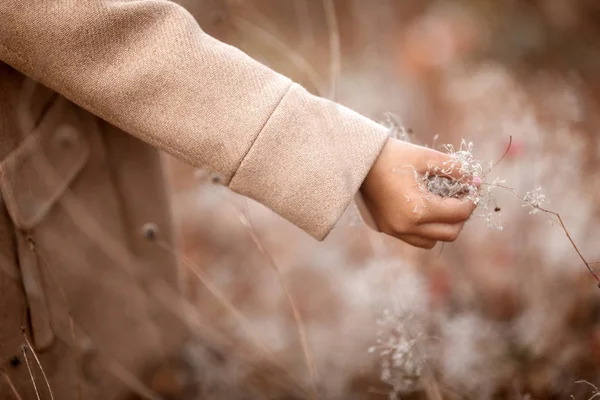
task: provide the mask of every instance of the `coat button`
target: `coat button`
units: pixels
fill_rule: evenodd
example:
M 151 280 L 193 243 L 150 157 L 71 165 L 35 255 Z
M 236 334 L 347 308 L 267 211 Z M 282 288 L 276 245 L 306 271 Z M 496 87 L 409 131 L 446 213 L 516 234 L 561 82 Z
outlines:
M 14 356 L 9 360 L 9 364 L 12 368 L 16 368 L 20 366 L 22 362 L 19 356 Z
M 77 141 L 78 135 L 76 128 L 69 124 L 65 124 L 60 126 L 57 130 L 56 135 L 55 133 L 54 139 L 60 148 L 65 149 L 69 149 L 73 147 Z
M 149 223 L 145 223 L 142 227 L 142 233 L 144 237 L 150 241 L 152 241 L 156 239 L 159 233 L 159 229 L 157 225 L 151 222 L 147 222 Z

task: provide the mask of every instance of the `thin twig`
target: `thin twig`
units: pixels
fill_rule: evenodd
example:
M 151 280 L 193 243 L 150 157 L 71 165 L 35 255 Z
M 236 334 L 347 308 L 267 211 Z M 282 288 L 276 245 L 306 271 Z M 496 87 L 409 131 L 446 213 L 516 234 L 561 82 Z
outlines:
M 51 400 L 54 400 L 53 392 L 50 384 L 44 369 L 37 355 L 28 338 L 24 327 L 21 327 L 21 331 L 25 341 L 29 350 L 32 354 L 42 374 L 44 380 L 47 386 Z
M 309 8 L 306 0 L 294 0 L 295 13 L 297 17 L 298 29 L 301 37 L 302 43 L 307 45 L 306 47 L 313 49 L 316 46 L 313 25 L 311 20 Z
M 233 18 L 234 26 L 247 34 L 254 35 L 262 41 L 288 58 L 291 63 L 301 72 L 305 74 L 308 81 L 320 96 L 325 95 L 325 91 L 326 85 L 324 81 L 306 59 L 298 52 L 291 48 L 282 40 L 262 27 L 244 18 L 237 16 Z
M 554 215 L 557 219 L 566 236 L 577 253 L 579 257 L 585 265 L 588 270 L 596 280 L 599 288 L 600 288 L 600 278 L 591 266 L 594 263 L 589 263 L 582 254 L 572 237 L 564 222 L 559 213 L 543 208 L 538 205 L 528 204 L 532 207 L 541 211 L 547 214 Z M 500 188 L 501 188 L 506 190 L 522 200 L 522 197 L 517 194 L 513 189 L 507 186 L 499 184 L 489 185 Z
M 25 360 L 26 364 L 31 380 L 37 399 L 37 400 L 41 400 L 39 393 L 31 367 L 27 356 L 27 345 L 22 345 L 21 348 L 22 353 Z
M 18 392 L 12 380 L 8 374 L 2 369 L 0 369 L 0 372 L 5 379 L 9 387 L 14 395 L 17 399 L 18 400 L 23 400 L 23 399 Z
M 230 312 L 240 325 L 245 326 L 253 341 L 255 346 L 259 348 L 265 353 L 261 354 L 266 357 L 275 365 L 283 369 L 295 383 L 299 386 L 301 390 L 305 390 L 300 383 L 300 379 L 289 371 L 275 358 L 272 350 L 254 333 L 250 322 L 219 290 L 210 281 L 200 267 L 185 256 L 180 256 L 184 266 L 191 270 L 198 279 L 219 302 Z M 174 249 L 167 243 L 161 240 L 157 240 L 157 245 L 164 250 L 168 252 L 174 253 Z
M 266 247 L 263 246 L 250 220 L 246 209 L 245 212 L 240 214 L 239 216 L 242 223 L 246 228 L 251 238 L 259 250 L 269 262 L 278 275 L 280 282 L 293 314 L 306 362 L 311 378 L 311 382 L 314 392 L 313 398 L 318 398 L 318 392 L 316 383 L 318 379 L 317 374 L 316 367 L 308 345 L 306 330 L 300 313 L 296 305 L 295 301 L 288 288 L 282 273 L 274 259 Z
M 439 384 L 436 381 L 432 374 L 428 371 L 425 377 L 423 377 L 423 382 L 425 386 L 425 390 L 428 399 L 433 400 L 444 400 L 440 392 Z
M 45 256 L 38 251 L 35 241 L 30 235 L 27 239 L 31 250 L 41 261 L 43 265 L 50 274 L 51 277 L 57 286 L 64 303 L 68 315 L 70 332 L 73 346 L 72 345 L 73 353 L 73 360 L 77 373 L 77 399 L 82 400 L 82 393 L 81 370 L 79 363 L 79 348 L 76 337 L 74 320 L 71 313 L 67 296 L 63 286 L 51 265 L 47 261 Z M 23 333 L 25 335 L 24 330 Z
M 559 222 L 563 229 L 568 239 L 584 264 L 589 271 L 594 277 L 598 283 L 598 287 L 600 288 L 600 277 L 596 273 L 591 267 L 590 263 L 588 263 L 584 257 L 576 244 L 572 238 L 561 217 L 558 213 L 548 210 L 538 206 L 533 206 L 543 212 L 551 214 L 557 217 Z
M 323 4 L 325 11 L 326 22 L 329 35 L 330 61 L 330 85 L 329 100 L 336 100 L 337 94 L 338 82 L 341 70 L 341 52 L 339 31 L 335 7 L 333 0 L 323 0 Z
M 501 162 L 502 162 L 510 150 L 510 149 L 512 145 L 512 141 L 513 139 L 511 134 L 509 137 L 509 142 L 505 151 L 501 157 L 491 166 L 487 172 L 482 175 L 482 178 L 486 176 Z
M 579 384 L 584 383 L 592 387 L 596 390 L 598 390 L 598 389 L 595 385 L 590 382 L 586 380 L 579 380 L 574 383 Z
M 444 249 L 445 242 L 442 242 L 440 248 L 437 258 L 438 260 L 441 259 L 442 254 Z

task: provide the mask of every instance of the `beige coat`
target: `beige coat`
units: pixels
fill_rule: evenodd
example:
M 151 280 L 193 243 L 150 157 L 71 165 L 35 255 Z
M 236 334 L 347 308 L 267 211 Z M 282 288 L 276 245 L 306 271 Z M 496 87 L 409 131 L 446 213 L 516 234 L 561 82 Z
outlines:
M 182 7 L 163 0 L 134 1 L 1 0 L 0 11 L 0 399 L 36 399 L 26 362 L 30 364 L 41 399 L 50 398 L 33 352 L 37 355 L 56 399 L 115 399 L 137 389 L 137 378 L 143 369 L 179 345 L 186 334 L 182 320 L 193 327 L 200 322 L 180 301 L 178 276 L 168 199 L 157 147 L 195 166 L 219 171 L 230 189 L 259 201 L 319 239 L 327 235 L 351 200 L 382 147 L 387 133 L 383 127 L 341 106 L 313 96 L 298 85 L 249 58 L 245 54 L 208 36 Z

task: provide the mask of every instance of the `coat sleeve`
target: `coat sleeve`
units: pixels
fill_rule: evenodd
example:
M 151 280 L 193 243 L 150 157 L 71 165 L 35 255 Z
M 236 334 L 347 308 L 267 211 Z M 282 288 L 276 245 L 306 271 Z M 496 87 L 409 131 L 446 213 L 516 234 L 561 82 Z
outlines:
M 260 202 L 320 240 L 326 236 L 351 201 L 386 140 L 386 129 L 370 120 L 335 103 L 313 96 L 297 84 L 252 59 L 241 51 L 218 41 L 203 32 L 191 15 L 180 6 L 165 0 L 1 0 L 0 5 L 0 60 L 64 96 L 83 108 L 125 131 L 197 167 L 209 168 L 222 174 L 230 189 Z

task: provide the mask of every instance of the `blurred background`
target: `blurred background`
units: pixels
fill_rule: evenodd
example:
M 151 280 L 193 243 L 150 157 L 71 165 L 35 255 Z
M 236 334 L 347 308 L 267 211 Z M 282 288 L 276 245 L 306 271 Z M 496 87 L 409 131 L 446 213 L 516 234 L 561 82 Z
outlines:
M 492 228 L 484 217 L 471 219 L 458 241 L 423 252 L 368 230 L 353 206 L 328 239 L 321 244 L 261 206 L 221 187 L 219 177 L 169 159 L 175 213 L 179 221 L 187 293 L 211 328 L 228 346 L 199 341 L 188 345 L 182 355 L 193 368 L 194 392 L 202 399 L 394 399 L 588 399 L 600 392 L 593 385 L 600 385 L 600 291 L 555 216 L 523 208 L 522 197 L 540 186 L 545 196 L 544 207 L 561 215 L 573 241 L 588 262 L 600 260 L 599 102 L 600 98 L 600 2 L 585 0 L 180 0 L 207 32 L 235 46 L 320 95 L 333 99 L 380 122 L 391 115 L 410 132 L 413 142 L 431 146 L 473 141 L 475 156 L 486 163 L 503 159 L 486 177 L 487 182 L 499 177 L 510 190 L 495 189 Z M 167 395 L 181 366 L 177 357 L 152 377 L 153 386 Z

